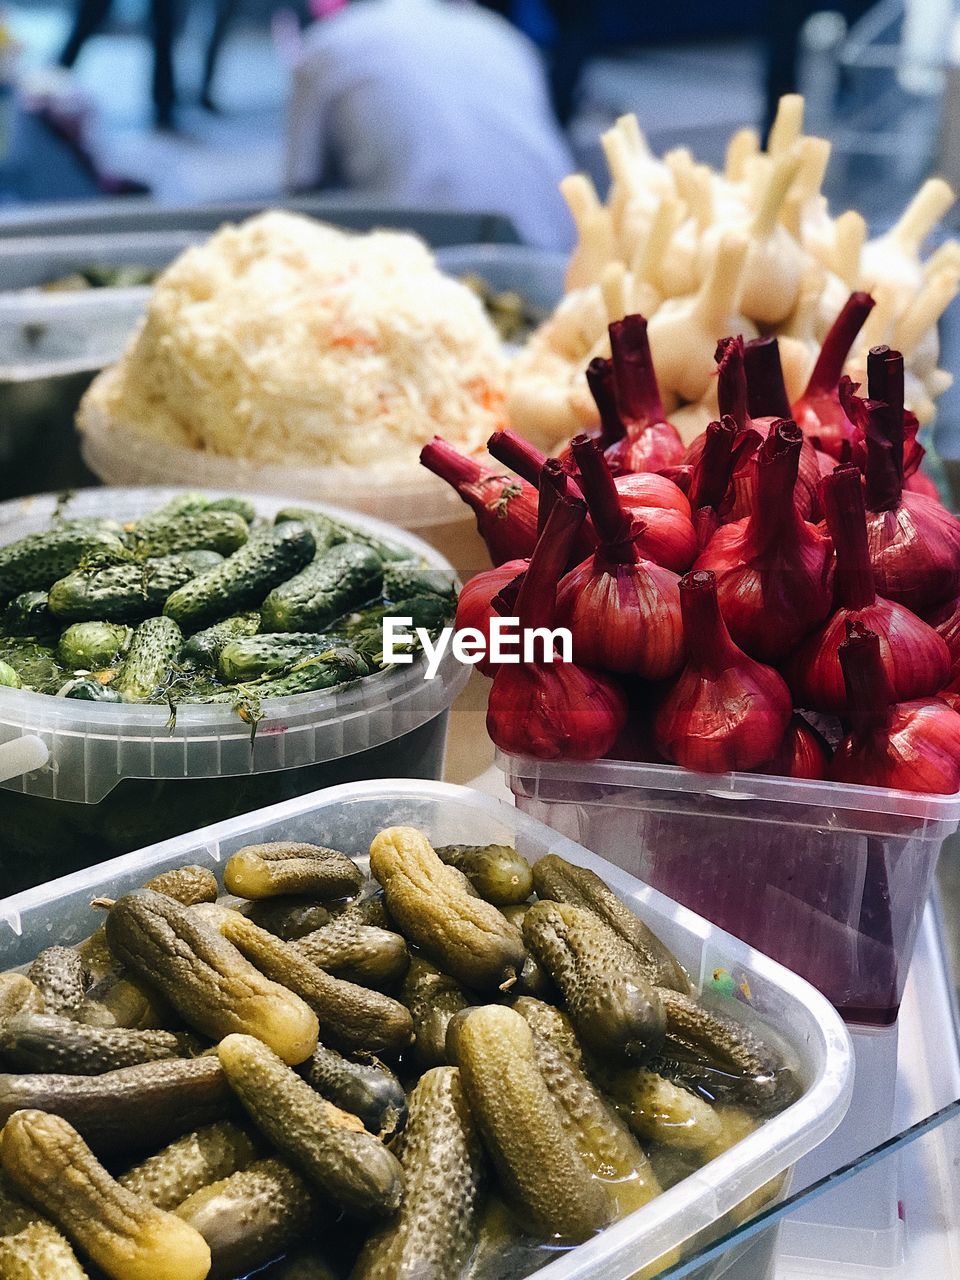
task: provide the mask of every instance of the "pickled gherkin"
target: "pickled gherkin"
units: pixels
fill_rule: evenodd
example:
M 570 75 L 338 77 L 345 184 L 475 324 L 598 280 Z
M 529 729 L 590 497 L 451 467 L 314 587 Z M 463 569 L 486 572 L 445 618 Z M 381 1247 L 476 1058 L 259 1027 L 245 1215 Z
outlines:
M 162 1209 L 173 1210 L 196 1192 L 250 1165 L 258 1156 L 257 1144 L 245 1130 L 232 1121 L 222 1121 L 186 1134 L 152 1156 L 131 1168 L 118 1178 L 121 1185 Z

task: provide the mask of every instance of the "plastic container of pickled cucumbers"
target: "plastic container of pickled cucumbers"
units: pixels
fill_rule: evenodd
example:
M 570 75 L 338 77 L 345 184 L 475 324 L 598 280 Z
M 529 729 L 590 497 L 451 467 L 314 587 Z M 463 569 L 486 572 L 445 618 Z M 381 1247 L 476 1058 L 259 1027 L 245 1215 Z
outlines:
M 826 995 L 851 1025 L 883 1026 L 896 1020 L 920 922 L 943 842 L 960 826 L 960 796 L 934 796 L 828 782 L 787 779 L 754 774 L 701 775 L 675 766 L 606 760 L 594 763 L 548 762 L 499 754 L 497 760 L 521 809 L 556 828 L 798 972 Z
M 501 801 L 466 788 L 403 779 L 353 783 L 304 796 L 149 847 L 0 901 L 0 969 L 23 964 L 48 945 L 76 943 L 103 922 L 90 900 L 131 891 L 157 872 L 192 862 L 219 872 L 233 851 L 252 842 L 286 839 L 316 841 L 362 857 L 380 828 L 400 823 L 421 827 L 434 843 L 512 843 L 533 862 L 550 851 L 597 872 L 676 954 L 698 985 L 715 993 L 709 998 L 736 1015 L 759 1018 L 781 1043 L 803 1088 L 800 1098 L 739 1143 L 635 1213 L 578 1248 L 565 1251 L 543 1248 L 514 1271 L 508 1255 L 504 1257 L 504 1276 L 536 1275 L 538 1280 L 627 1280 L 665 1253 L 685 1244 L 689 1252 L 730 1228 L 729 1214 L 741 1201 L 783 1173 L 836 1130 L 849 1105 L 853 1083 L 852 1049 L 846 1030 L 831 1006 L 805 981 L 608 862 Z M 695 1271 L 698 1280 L 714 1280 L 736 1260 L 730 1251 L 717 1261 Z
M 442 776 L 449 708 L 470 674 L 448 653 L 433 680 L 425 680 L 422 659 L 327 691 L 265 701 L 255 736 L 230 706 L 219 704 L 179 706 L 173 726 L 167 706 L 86 702 L 0 687 L 0 744 L 26 736 L 40 739 L 49 752 L 46 766 L 0 784 L 0 881 L 6 890 L 22 888 L 204 824 L 331 784 L 397 773 L 424 779 Z M 65 513 L 75 516 L 108 516 L 122 521 L 137 518 L 182 489 L 84 489 L 70 499 Z M 56 499 L 49 495 L 0 504 L 0 545 L 48 527 Z M 372 519 L 327 507 L 330 514 L 404 547 L 439 571 L 451 569 L 439 553 L 408 532 Z M 246 493 L 262 516 L 271 517 L 292 500 Z

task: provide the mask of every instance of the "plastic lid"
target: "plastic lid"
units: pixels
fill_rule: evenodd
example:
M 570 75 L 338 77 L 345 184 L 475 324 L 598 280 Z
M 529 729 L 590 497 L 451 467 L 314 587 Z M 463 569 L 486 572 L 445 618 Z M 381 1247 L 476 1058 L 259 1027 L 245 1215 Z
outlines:
M 0 687 L 0 744 L 27 733 L 39 736 L 49 749 L 50 766 L 6 784 L 7 788 L 37 796 L 89 803 L 99 802 L 122 778 L 173 779 L 256 774 L 305 766 L 375 748 L 408 733 L 447 711 L 469 677 L 469 671 L 447 651 L 433 680 L 424 680 L 424 658 L 333 690 L 263 701 L 264 714 L 251 743 L 251 730 L 227 704 L 179 706 L 173 727 L 166 705 L 92 703 Z M 66 509 L 69 516 L 109 516 L 122 521 L 136 519 L 185 489 L 90 489 L 75 494 Z M 0 545 L 48 527 L 57 500 L 53 494 L 0 503 Z M 325 513 L 408 548 L 434 568 L 452 572 L 449 563 L 432 548 L 409 533 L 338 508 L 324 507 Z M 260 514 L 271 517 L 291 500 L 247 494 Z M 215 497 L 224 491 L 204 489 Z

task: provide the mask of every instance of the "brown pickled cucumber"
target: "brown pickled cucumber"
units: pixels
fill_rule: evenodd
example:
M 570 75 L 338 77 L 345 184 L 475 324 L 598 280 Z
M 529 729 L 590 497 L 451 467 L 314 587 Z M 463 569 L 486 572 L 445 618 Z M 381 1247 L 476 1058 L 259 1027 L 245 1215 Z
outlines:
M 718 1107 L 720 1130 L 715 1141 L 701 1152 L 701 1160 L 706 1161 L 716 1158 L 747 1137 L 759 1127 L 759 1119 L 742 1108 L 734 1106 Z M 727 1215 L 732 1225 L 739 1226 L 761 1210 L 779 1195 L 788 1176 L 788 1171 L 774 1178 L 735 1206 Z
M 221 1121 L 185 1135 L 127 1171 L 117 1180 L 126 1188 L 162 1209 L 172 1210 L 196 1192 L 250 1165 L 258 1156 L 257 1146 L 248 1133 L 233 1121 Z
M 593 1074 L 630 1128 L 643 1140 L 686 1151 L 698 1151 L 708 1147 L 717 1140 L 721 1131 L 721 1122 L 714 1108 L 696 1093 L 652 1071 L 631 1067 L 614 1067 L 598 1065 Z
M 232 944 L 265 975 L 301 997 L 320 1019 L 324 1041 L 344 1050 L 364 1050 L 372 1052 L 399 1052 L 410 1044 L 413 1034 L 413 1023 L 408 1010 L 397 1001 L 381 993 L 334 977 L 309 962 L 289 944 L 258 928 L 253 922 L 236 912 L 222 911 L 218 925 Z
M 543 1233 L 570 1241 L 583 1241 L 612 1221 L 614 1204 L 604 1185 L 592 1176 L 565 1131 L 560 1115 L 537 1064 L 532 1032 L 520 1014 L 506 1007 L 488 1005 L 472 1010 L 460 1027 L 457 1046 L 460 1075 L 467 1100 L 498 1173 L 508 1202 L 530 1226 Z
M 403 1173 L 397 1160 L 378 1139 L 367 1132 L 361 1121 L 323 1099 L 263 1043 L 247 1035 L 230 1035 L 219 1044 L 219 1059 L 236 1096 L 266 1139 L 316 1187 L 342 1208 L 363 1218 L 384 1216 L 397 1209 L 403 1193 Z
M 236 948 L 198 914 L 203 906 L 186 908 L 156 891 L 144 890 L 123 896 L 112 906 L 107 921 L 108 940 L 115 955 L 144 981 L 159 989 L 189 1026 L 215 1039 L 236 1031 L 249 1032 L 267 1042 L 286 1062 L 295 1063 L 305 1060 L 317 1045 L 318 1033 L 317 1015 L 293 992 L 263 976 Z M 249 925 L 237 912 L 225 912 L 237 920 Z
M 102 1166 L 77 1131 L 62 1117 L 27 1109 L 9 1119 L 0 1135 L 0 1160 L 5 1174 L 16 1190 L 50 1218 L 78 1248 L 113 1280 L 205 1280 L 210 1268 L 210 1251 L 202 1237 L 185 1223 L 121 1187 Z
M 212 1257 L 210 1280 L 231 1280 L 258 1268 L 277 1257 L 307 1234 L 310 1229 L 319 1230 L 321 1226 L 318 1200 L 303 1178 L 291 1168 L 277 1159 L 263 1159 L 195 1192 L 176 1209 L 176 1215 L 201 1234 L 209 1246 Z
M 158 874 L 147 881 L 143 887 L 167 895 L 186 907 L 205 902 L 215 902 L 220 893 L 215 875 L 210 869 L 195 864 L 176 868 Z
M 82 960 L 76 949 L 60 946 L 53 946 L 40 952 L 29 968 L 27 977 L 41 993 L 46 1013 L 73 1016 L 84 1002 L 86 991 L 86 979 Z
M 779 1109 L 796 1096 L 796 1082 L 791 1071 L 785 1069 L 780 1055 L 741 1022 L 680 993 L 661 988 L 660 997 L 665 1012 L 668 1053 L 701 1059 L 727 1077 L 727 1086 L 742 1100 L 762 1109 Z
M 122 966 L 115 964 L 114 968 L 97 981 L 89 990 L 86 998 L 76 1015 L 77 1021 L 96 1026 L 109 1025 L 139 1031 L 168 1029 L 178 1022 L 176 1013 L 161 995 L 139 980 Z
M 525 954 L 520 933 L 490 902 L 467 895 L 454 868 L 447 868 L 435 853 L 425 835 L 413 827 L 395 827 L 379 832 L 370 847 L 370 870 L 384 888 L 388 910 L 405 935 L 450 976 L 479 991 L 491 992 L 511 986 L 522 968 Z
M 488 844 L 479 846 L 469 845 L 438 846 L 435 851 L 445 865 L 452 866 L 464 874 L 481 897 L 497 906 L 523 903 L 533 892 L 533 875 L 531 865 L 510 845 Z
M 533 868 L 534 886 L 538 897 L 583 907 L 593 911 L 630 945 L 643 964 L 645 975 L 653 984 L 688 993 L 692 990 L 690 979 L 677 959 L 644 922 L 632 912 L 601 878 L 587 868 L 579 867 L 554 854 L 548 854 L 537 861 Z
M 321 1043 L 299 1071 L 312 1088 L 337 1107 L 358 1117 L 370 1132 L 387 1141 L 403 1128 L 407 1115 L 407 1099 L 402 1085 L 393 1072 L 371 1054 L 360 1060 L 350 1059 Z
M 331 912 L 337 918 L 345 918 L 354 920 L 359 924 L 390 930 L 395 929 L 387 909 L 385 896 L 381 887 L 374 881 L 369 881 L 357 896 L 338 907 L 335 903 L 331 905 Z
M 57 1015 L 20 1013 L 0 1023 L 0 1059 L 7 1068 L 17 1071 L 91 1076 L 135 1064 L 191 1056 L 199 1047 L 194 1038 L 185 1034 L 162 1031 L 136 1031 L 114 1027 L 93 1027 Z
M 609 1190 L 616 1202 L 616 1217 L 621 1218 L 655 1198 L 661 1191 L 647 1157 L 627 1125 L 589 1079 L 583 1067 L 572 1060 L 563 1047 L 572 1035 L 572 1026 L 558 1010 L 530 998 L 519 998 L 513 1005 L 531 1028 L 537 1065 L 560 1115 L 562 1126 L 581 1159 L 594 1176 L 610 1184 Z M 555 1017 L 559 1024 L 552 1035 L 549 1024 Z
M 348 981 L 380 989 L 391 987 L 402 979 L 409 965 L 410 959 L 406 941 L 399 934 L 372 926 L 364 925 L 351 918 L 342 916 L 291 944 L 312 964 Z
M 459 1276 L 472 1251 L 476 1237 L 477 1215 L 485 1168 L 483 1148 L 456 1067 L 438 1067 L 424 1073 L 411 1094 L 408 1125 L 395 1147 L 404 1173 L 405 1193 L 397 1217 L 368 1238 L 352 1274 L 352 1280 L 401 1280 L 415 1276 L 419 1280 L 447 1280 Z
M 593 912 L 573 905 L 540 900 L 527 911 L 523 923 L 523 939 L 562 993 L 571 1018 L 584 1044 L 599 1054 L 627 1058 L 641 1057 L 659 1046 L 664 1036 L 664 1012 L 655 988 L 650 985 L 634 950 Z
M 308 896 L 322 900 L 336 899 L 356 893 L 364 879 L 362 871 L 351 859 L 341 852 L 312 844 L 293 842 L 274 842 L 244 847 L 232 855 L 224 868 L 224 888 L 240 897 L 254 899 L 293 895 Z
M 88 1274 L 81 1265 L 68 1241 L 52 1224 L 40 1219 L 35 1219 L 13 1234 L 0 1237 L 0 1280 L 88 1280 Z
M 0 1125 L 17 1111 L 32 1108 L 56 1114 L 68 1120 L 97 1152 L 102 1154 L 159 1147 L 187 1131 L 226 1117 L 231 1109 L 232 1097 L 216 1058 L 204 1057 L 139 1064 L 91 1077 L 56 1074 L 0 1075 Z
M 23 974 L 12 972 L 0 973 L 0 1025 L 5 1020 L 19 1013 L 43 1013 L 45 1005 L 42 994 L 33 982 Z
M 286 941 L 297 940 L 329 923 L 332 917 L 328 909 L 319 902 L 292 896 L 247 901 L 240 907 L 240 911 L 260 927 Z
M 401 989 L 401 998 L 412 1015 L 414 1031 L 414 1052 L 418 1063 L 423 1069 L 447 1064 L 449 1060 L 446 1051 L 448 1026 L 453 1017 L 471 1006 L 471 1001 L 459 984 L 452 978 L 442 973 L 431 963 L 418 956 L 413 958 Z

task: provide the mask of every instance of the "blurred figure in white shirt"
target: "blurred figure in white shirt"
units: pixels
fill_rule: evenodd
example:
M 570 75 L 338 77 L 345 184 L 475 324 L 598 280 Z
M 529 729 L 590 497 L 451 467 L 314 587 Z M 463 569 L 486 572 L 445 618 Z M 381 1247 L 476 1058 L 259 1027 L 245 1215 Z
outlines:
M 467 0 L 356 0 L 348 5 L 320 0 L 321 18 L 307 31 L 294 71 L 288 125 L 286 175 L 289 191 L 300 192 L 335 186 L 380 197 L 386 202 L 456 210 L 481 210 L 508 215 L 525 241 L 547 249 L 568 249 L 574 228 L 557 184 L 575 163 L 550 106 L 545 74 L 535 45 L 503 18 Z

